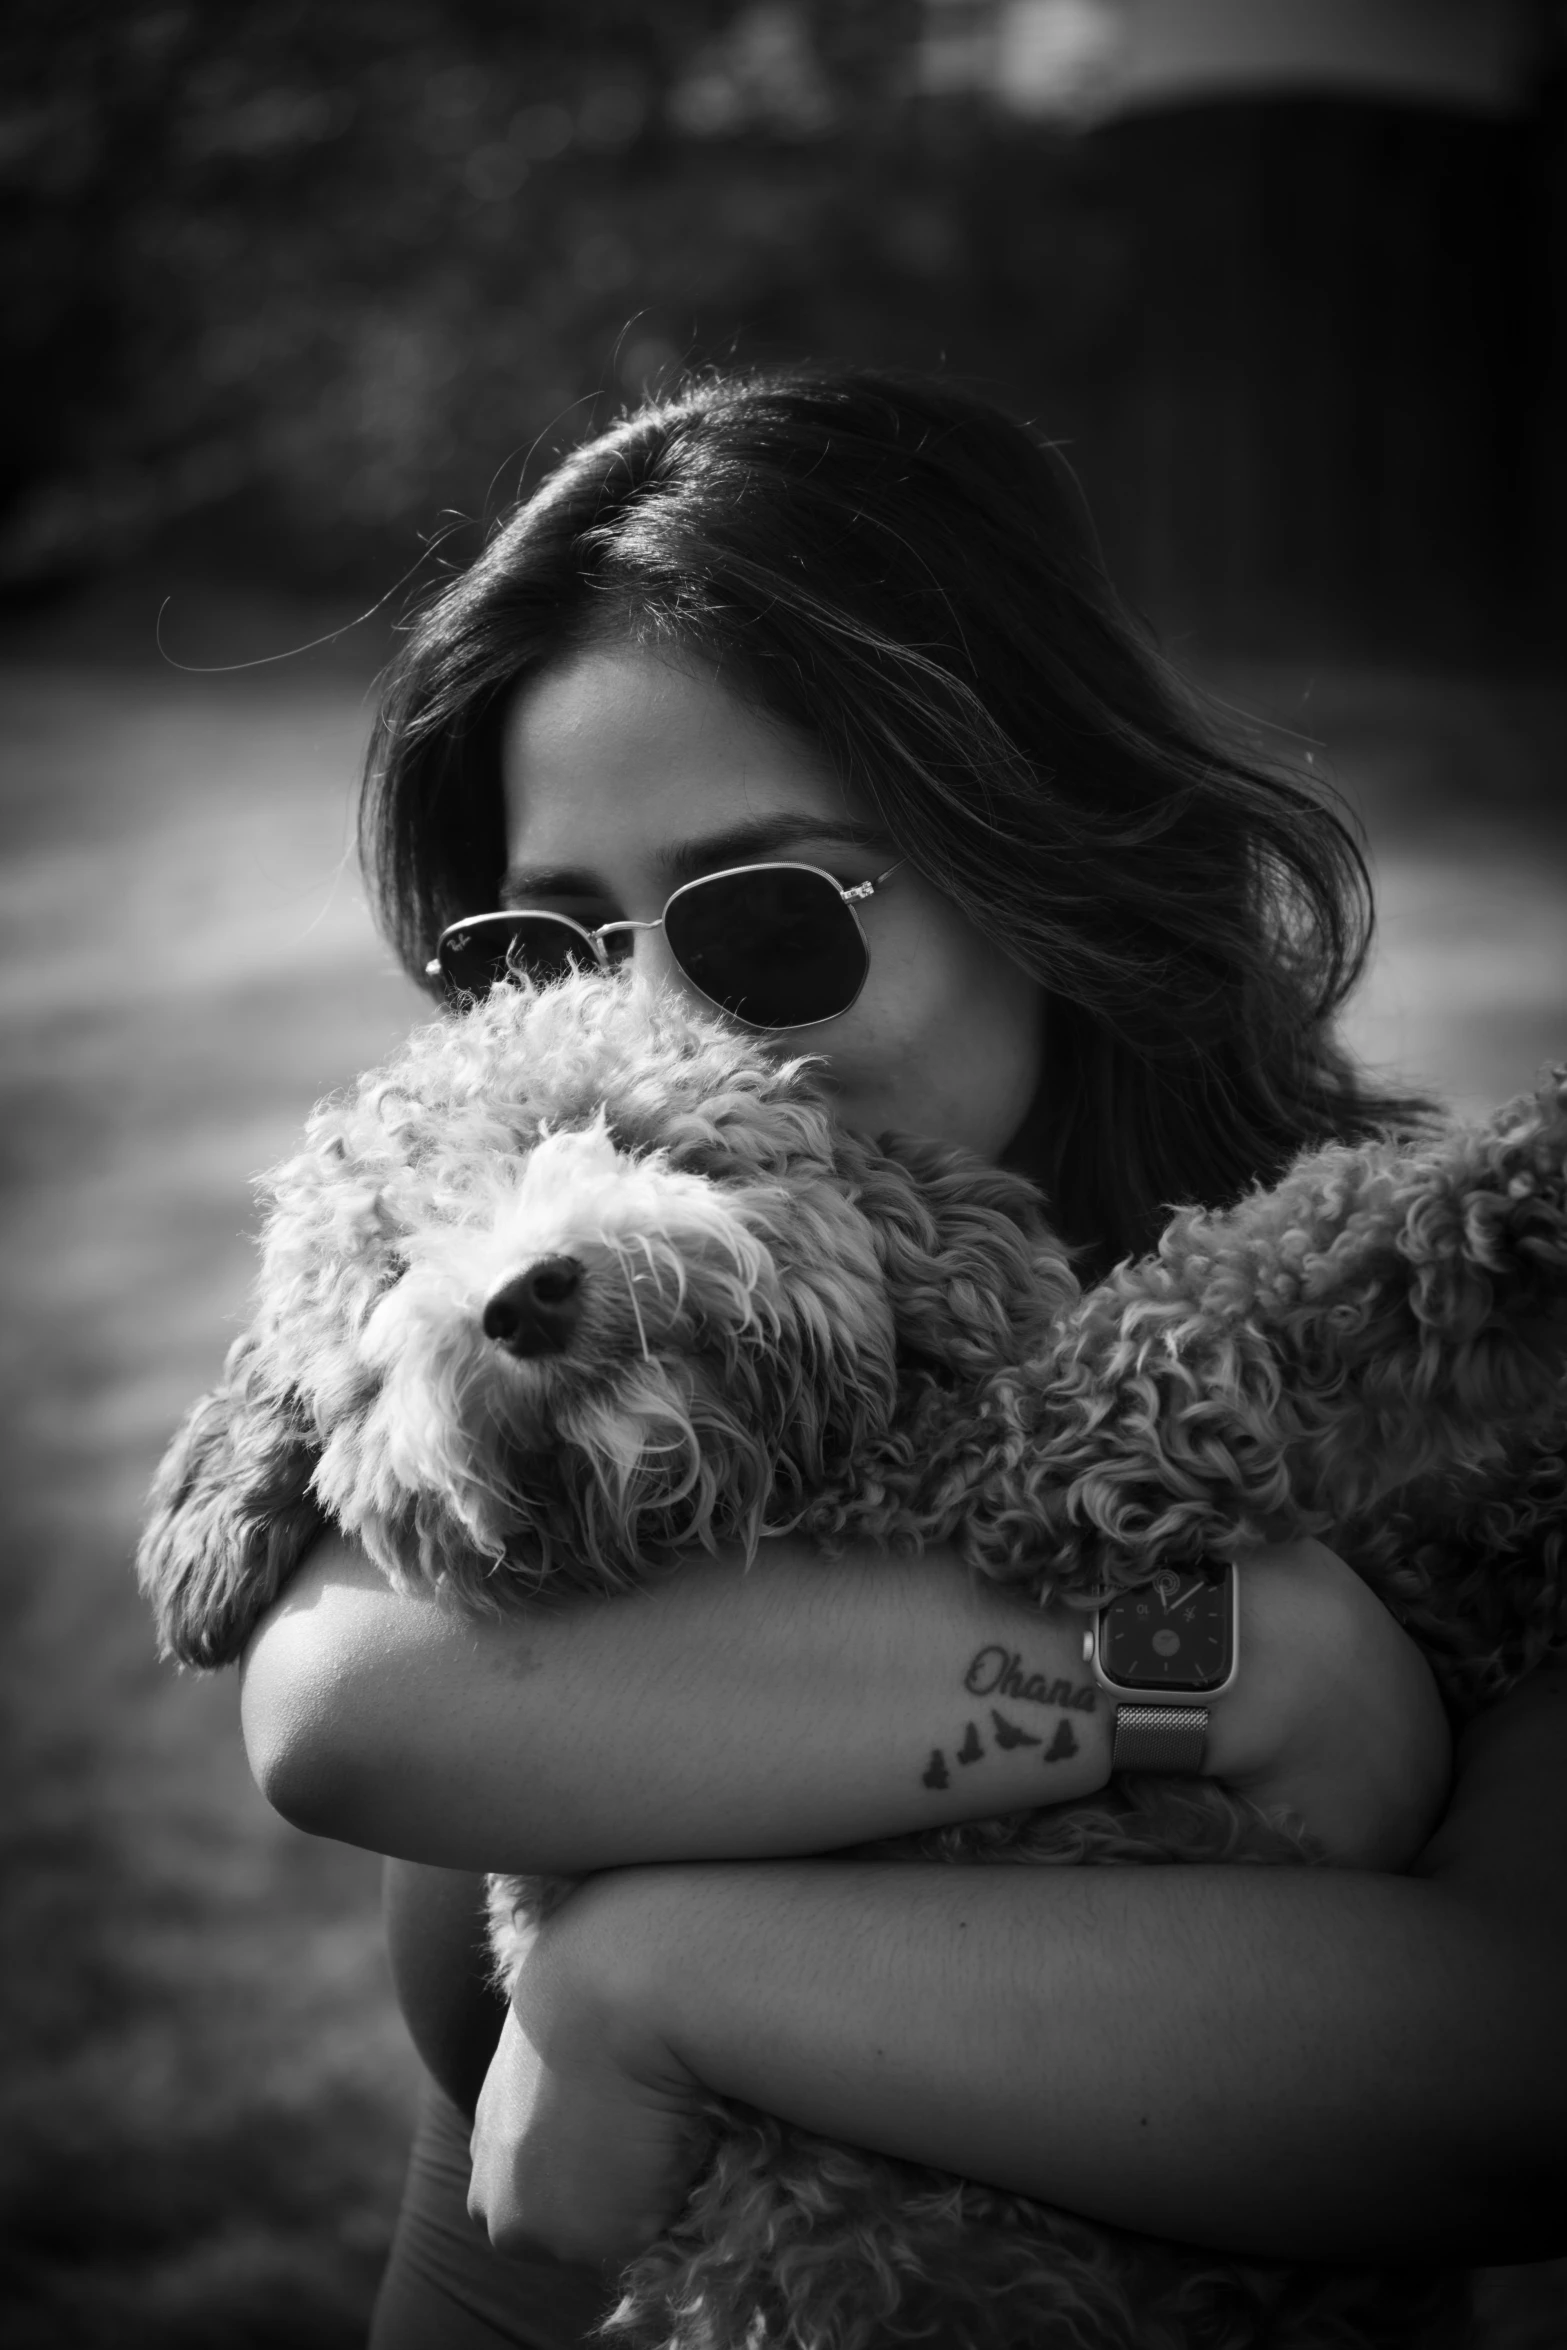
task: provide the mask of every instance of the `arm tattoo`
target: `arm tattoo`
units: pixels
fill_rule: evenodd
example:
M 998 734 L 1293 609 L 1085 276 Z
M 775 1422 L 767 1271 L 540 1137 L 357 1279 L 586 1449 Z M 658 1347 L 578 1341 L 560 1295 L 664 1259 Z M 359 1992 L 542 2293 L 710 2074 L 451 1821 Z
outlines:
M 1047 1765 L 1073 1757 L 1080 1746 L 1067 1711 L 1090 1713 L 1096 1709 L 1098 1689 L 1093 1681 L 1075 1684 L 1069 1679 L 1027 1672 L 1020 1653 L 995 1644 L 980 1649 L 968 1664 L 963 1681 L 964 1690 L 976 1696 L 1000 1696 L 1020 1704 L 1046 1706 L 1059 1714 L 1050 1743 L 992 1705 L 988 1710 L 991 1747 L 1000 1754 L 1027 1747 L 1040 1749 L 1040 1760 Z M 957 1766 L 969 1766 L 983 1759 L 988 1750 L 975 1719 L 965 1720 L 961 1742 L 952 1751 Z M 944 1791 L 952 1782 L 946 1749 L 931 1748 L 920 1784 L 933 1791 Z

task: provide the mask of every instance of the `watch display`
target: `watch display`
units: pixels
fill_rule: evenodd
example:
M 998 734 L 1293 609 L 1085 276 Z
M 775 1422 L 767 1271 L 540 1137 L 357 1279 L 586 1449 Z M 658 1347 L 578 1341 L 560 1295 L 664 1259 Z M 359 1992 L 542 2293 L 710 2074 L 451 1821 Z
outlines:
M 1164 1571 L 1148 1586 L 1124 1593 L 1100 1612 L 1097 1656 L 1104 1682 L 1117 1689 L 1186 1695 L 1216 1692 L 1229 1682 L 1235 1665 L 1235 1604 L 1233 1572 L 1223 1565 L 1201 1564 L 1180 1572 Z

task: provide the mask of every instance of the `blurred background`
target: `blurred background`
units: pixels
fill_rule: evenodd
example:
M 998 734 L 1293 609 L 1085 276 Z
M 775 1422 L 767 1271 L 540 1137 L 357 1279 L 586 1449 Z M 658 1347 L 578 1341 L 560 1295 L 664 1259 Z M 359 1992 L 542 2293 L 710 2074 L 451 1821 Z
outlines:
M 1531 0 L 611 0 L 12 0 L 0 31 L 0 707 L 0 1073 L 3 1077 L 5 1630 L 4 1999 L 0 2003 L 0 2331 L 9 2345 L 344 2346 L 360 2340 L 400 2181 L 414 2076 L 380 1960 L 372 1860 L 293 1833 L 253 1793 L 237 1738 L 232 1677 L 180 1681 L 156 1665 L 127 1569 L 142 1493 L 167 1433 L 245 1313 L 251 1175 L 286 1150 L 310 1100 L 391 1045 L 417 1007 L 372 934 L 351 862 L 351 801 L 378 669 L 404 616 L 572 442 L 693 364 L 803 357 L 942 368 L 1039 423 L 1071 452 L 1121 587 L 1237 722 L 1346 793 L 1365 823 L 1383 911 L 1380 950 L 1350 1025 L 1359 1050 L 1476 1109 L 1506 1097 L 1567 1044 L 1567 707 L 1557 658 L 1567 589 L 1563 289 L 1567 268 L 1567 11 Z M 1486 2350 L 1567 2342 L 1567 2272 L 1559 2265 L 1485 2279 Z

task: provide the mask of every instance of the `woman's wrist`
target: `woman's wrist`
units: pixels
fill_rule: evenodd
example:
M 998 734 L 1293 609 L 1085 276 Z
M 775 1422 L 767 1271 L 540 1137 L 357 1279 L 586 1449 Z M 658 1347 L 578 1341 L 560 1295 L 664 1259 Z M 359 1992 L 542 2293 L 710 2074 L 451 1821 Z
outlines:
M 1321 1542 L 1302 1540 L 1248 1552 L 1238 1564 L 1240 1610 L 1239 1669 L 1233 1687 L 1212 1702 L 1205 1770 L 1265 1810 L 1286 1810 L 1301 1820 L 1335 1863 L 1397 1870 L 1408 1866 L 1429 1838 L 1446 1800 L 1451 1776 L 1451 1738 L 1433 1678 L 1421 1654 L 1367 1586 Z

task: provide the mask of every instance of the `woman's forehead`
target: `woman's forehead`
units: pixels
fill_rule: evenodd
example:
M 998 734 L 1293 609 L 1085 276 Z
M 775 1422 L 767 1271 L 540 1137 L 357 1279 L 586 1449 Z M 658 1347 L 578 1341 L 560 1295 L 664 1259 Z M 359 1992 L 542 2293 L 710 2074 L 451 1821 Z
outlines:
M 877 841 L 883 839 L 812 746 L 774 726 L 725 686 L 714 666 L 673 660 L 643 648 L 615 645 L 586 648 L 532 681 L 518 694 L 508 715 L 503 752 L 510 862 L 515 868 L 599 870 L 627 863 L 665 863 L 692 845 L 734 839 L 742 854 L 780 853 L 814 839 Z

